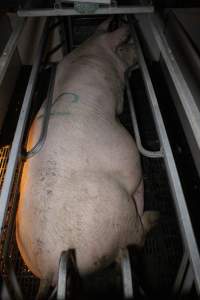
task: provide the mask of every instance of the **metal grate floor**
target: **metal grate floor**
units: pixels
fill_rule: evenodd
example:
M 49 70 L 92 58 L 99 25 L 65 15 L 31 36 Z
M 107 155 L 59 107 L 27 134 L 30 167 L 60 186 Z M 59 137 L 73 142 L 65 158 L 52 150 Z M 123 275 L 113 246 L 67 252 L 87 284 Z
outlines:
M 18 280 L 23 292 L 25 299 L 32 299 L 36 292 L 38 287 L 38 281 L 32 274 L 24 264 L 21 257 L 17 247 L 15 236 L 15 225 L 12 230 L 12 234 L 11 239 L 9 243 L 9 247 L 8 254 L 9 260 L 13 267 L 16 273 Z M 15 197 L 18 197 L 18 184 L 21 172 L 21 166 L 18 166 L 16 173 L 15 178 L 13 189 L 11 195 L 10 201 L 6 218 L 4 225 L 3 233 L 1 237 L 0 246 L 0 268 L 1 274 L 6 281 L 8 274 L 3 255 L 3 248 L 7 239 L 8 233 L 8 225 L 13 213 L 15 213 L 14 209 L 14 205 L 13 205 Z M 0 149 L 0 191 L 3 184 L 7 164 L 9 156 L 10 146 L 5 146 Z

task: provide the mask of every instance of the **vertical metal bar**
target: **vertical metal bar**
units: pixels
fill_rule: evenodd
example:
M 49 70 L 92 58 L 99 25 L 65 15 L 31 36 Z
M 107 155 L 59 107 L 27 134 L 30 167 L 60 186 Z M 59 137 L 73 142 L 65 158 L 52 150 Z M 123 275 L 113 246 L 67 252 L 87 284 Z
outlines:
M 59 19 L 61 18 L 62 21 L 61 22 L 59 30 L 60 35 L 60 39 L 61 43 L 63 43 L 62 49 L 62 53 L 64 57 L 68 52 L 67 37 L 66 26 L 65 21 L 65 17 L 60 17 Z
M 172 193 L 177 214 L 183 241 L 185 245 L 185 249 L 187 250 L 190 262 L 193 270 L 195 283 L 198 295 L 200 295 L 200 258 L 197 244 L 195 238 L 191 222 L 186 203 L 182 188 L 178 174 L 171 148 L 164 124 L 154 89 L 146 64 L 139 41 L 136 34 L 132 18 L 128 16 L 131 32 L 133 38 L 136 42 L 139 62 L 144 80 L 145 86 L 155 122 L 156 127 L 160 140 L 164 154 L 164 159 L 166 167 L 168 177 Z
M 125 299 L 134 299 L 134 294 L 133 281 L 132 270 L 133 272 L 135 271 L 131 269 L 131 265 L 129 252 L 127 248 L 123 249 L 121 249 L 120 253 L 121 263 L 120 265 L 122 274 L 123 290 Z
M 175 282 L 173 288 L 173 293 L 176 294 L 180 291 L 184 276 L 188 266 L 189 261 L 188 259 L 188 255 L 186 251 L 185 251 L 179 268 L 178 271 Z
M 72 24 L 72 17 L 70 16 L 68 17 L 67 17 L 68 37 L 69 52 L 71 52 L 73 48 L 73 43 L 74 45 L 73 40 L 73 34 L 72 29 L 73 31 Z
M 193 133 L 198 150 L 200 151 L 200 116 L 198 107 L 192 94 L 186 82 L 180 69 L 164 35 L 160 28 L 160 24 L 155 16 L 153 17 L 149 17 L 150 21 L 150 25 L 154 36 L 158 46 L 160 50 L 166 66 L 170 75 L 180 100 L 180 102 L 185 112 L 188 121 Z
M 35 144 L 31 150 L 25 152 L 23 156 L 24 156 L 25 159 L 28 159 L 32 157 L 38 153 L 42 148 L 45 142 L 47 135 L 48 128 L 50 115 L 51 111 L 53 96 L 54 86 L 56 71 L 56 65 L 53 65 L 51 70 L 51 74 L 49 86 L 47 95 L 46 104 L 44 108 L 43 120 L 41 128 L 41 133 L 37 143 Z
M 18 160 L 19 160 L 19 155 L 21 152 L 21 146 L 23 138 L 25 128 L 27 120 L 33 94 L 35 85 L 40 64 L 43 51 L 46 45 L 48 25 L 49 21 L 46 21 L 43 34 L 42 35 L 36 57 L 33 66 L 28 84 L 25 95 L 19 118 L 12 145 L 4 181 L 0 197 L 0 228 L 2 232 L 4 219 L 6 215 L 7 209 L 12 188 L 15 173 Z
M 181 296 L 188 295 L 190 292 L 192 288 L 194 281 L 194 276 L 192 268 L 190 263 L 189 262 L 188 256 L 186 252 L 185 251 L 180 267 L 178 271 L 177 277 L 174 286 L 173 291 L 175 295 Z
M 130 110 L 133 128 L 134 130 L 135 138 L 138 150 L 143 156 L 151 158 L 162 158 L 163 156 L 162 149 L 161 149 L 158 151 L 150 151 L 146 149 L 143 147 L 140 135 L 139 126 L 137 120 L 135 109 L 133 102 L 132 91 L 131 93 L 130 83 L 130 79 L 132 72 L 136 70 L 139 66 L 138 65 L 134 65 L 127 70 L 125 74 L 125 80 L 126 88 L 128 99 Z
M 14 52 L 16 48 L 18 39 L 23 29 L 25 24 L 25 20 L 19 18 L 16 23 L 15 28 L 10 37 L 6 45 L 0 58 L 0 86 L 1 84 L 3 79 L 5 75 L 11 59 Z
M 189 265 L 184 280 L 180 293 L 182 295 L 188 295 L 192 288 L 194 282 L 194 278 L 193 271 L 191 265 Z

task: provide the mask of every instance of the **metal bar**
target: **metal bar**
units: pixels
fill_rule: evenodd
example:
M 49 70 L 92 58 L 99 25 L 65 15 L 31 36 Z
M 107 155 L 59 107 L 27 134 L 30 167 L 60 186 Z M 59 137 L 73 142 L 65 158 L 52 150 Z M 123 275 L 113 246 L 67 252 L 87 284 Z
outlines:
M 182 287 L 180 293 L 182 295 L 188 295 L 192 288 L 194 282 L 194 278 L 193 271 L 191 265 L 189 265 L 186 273 Z
M 55 78 L 56 70 L 56 65 L 53 65 L 52 67 L 50 80 L 48 92 L 46 102 L 44 109 L 43 123 L 42 125 L 41 134 L 35 146 L 29 151 L 25 152 L 26 153 L 22 156 L 26 159 L 28 159 L 32 157 L 38 153 L 42 148 L 45 142 L 47 134 L 49 121 L 52 104 L 53 95 Z
M 181 261 L 180 267 L 179 267 L 175 282 L 173 288 L 173 293 L 176 294 L 180 291 L 184 276 L 189 263 L 188 256 L 187 252 L 185 251 Z
M 71 52 L 73 48 L 73 43 L 74 45 L 73 41 L 73 37 L 72 26 L 72 18 L 70 16 L 67 18 L 67 22 L 68 36 L 68 44 L 69 52 Z
M 126 299 L 134 299 L 134 293 L 133 282 L 131 265 L 129 252 L 127 248 L 123 249 L 121 249 L 120 254 L 121 261 L 120 265 L 122 274 L 123 287 L 124 297 Z
M 200 151 L 200 116 L 198 107 L 188 86 L 185 80 L 179 67 L 173 54 L 163 33 L 159 28 L 160 27 L 158 21 L 154 18 L 150 18 L 150 25 L 156 41 L 161 53 L 176 90 L 180 100 L 182 106 L 187 117 L 187 121 L 188 121 L 193 133 L 194 138 L 199 151 Z
M 24 99 L 20 114 L 11 149 L 8 163 L 4 181 L 1 192 L 0 199 L 0 229 L 2 233 L 4 219 L 6 215 L 7 210 L 11 192 L 15 173 L 17 164 L 19 159 L 19 155 L 21 151 L 21 146 L 25 129 L 32 98 L 38 72 L 43 51 L 46 44 L 46 40 L 48 25 L 49 21 L 46 21 L 43 34 L 42 35 L 34 64 L 31 73 L 30 77 L 24 98 Z
M 131 116 L 132 123 L 134 131 L 137 147 L 141 154 L 146 157 L 151 158 L 161 158 L 163 157 L 163 153 L 162 150 L 156 151 L 150 151 L 144 148 L 142 144 L 140 135 L 139 128 L 136 115 L 135 109 L 134 107 L 132 94 L 130 86 L 130 82 L 129 82 L 132 72 L 139 68 L 139 66 L 137 65 L 135 65 L 131 67 L 126 71 L 125 76 L 126 87 L 129 104 Z
M 17 19 L 17 21 L 14 30 L 11 35 L 6 45 L 0 58 L 0 86 L 2 82 L 5 75 L 11 59 L 13 55 L 16 48 L 19 37 L 25 24 L 25 20 L 21 19 Z
M 59 28 L 60 40 L 64 42 L 62 46 L 62 53 L 64 57 L 68 52 L 67 34 L 67 32 L 66 27 L 67 27 L 65 23 L 65 17 L 58 17 L 59 20 L 61 18 L 62 20 Z
M 187 250 L 189 259 L 192 267 L 195 279 L 195 283 L 198 295 L 200 295 L 200 258 L 197 244 L 195 238 L 192 226 L 185 199 L 180 181 L 171 148 L 164 124 L 154 89 L 146 64 L 139 41 L 137 37 L 133 23 L 131 17 L 128 17 L 130 25 L 131 33 L 134 40 L 136 40 L 137 49 L 139 62 L 141 69 L 149 101 L 150 101 L 152 111 L 160 141 L 163 148 L 164 155 L 164 159 L 166 166 L 167 173 L 172 193 L 180 227 L 182 238 L 185 245 L 185 249 Z
M 91 15 L 104 15 L 123 14 L 136 14 L 151 13 L 155 12 L 153 6 L 123 6 L 121 7 L 115 7 L 99 8 Z M 25 10 L 18 10 L 17 14 L 18 14 L 19 17 L 33 17 L 54 16 L 70 16 L 81 15 L 79 12 L 72 8 L 65 9 L 61 8 L 63 9 L 45 9 Z
M 78 1 L 78 2 L 82 2 L 85 3 L 83 2 L 91 3 L 106 4 L 110 4 L 111 2 L 111 0 L 78 0 Z M 77 0 L 60 0 L 62 2 L 60 3 L 65 3 L 76 2 Z
M 57 294 L 57 300 L 63 300 L 67 299 L 67 295 L 69 294 L 70 287 L 71 289 L 70 285 L 74 284 L 74 282 L 71 277 L 74 270 L 75 271 L 76 270 L 75 259 L 75 251 L 71 249 L 67 250 L 69 251 L 64 251 L 61 253 L 59 265 L 58 275 Z M 71 282 L 70 280 L 71 278 Z
M 21 288 L 18 281 L 17 277 L 13 268 L 12 265 L 7 266 L 8 268 L 8 278 L 5 280 L 8 281 L 8 284 L 11 289 L 12 289 L 13 299 L 18 300 L 23 300 L 24 298 L 22 293 Z

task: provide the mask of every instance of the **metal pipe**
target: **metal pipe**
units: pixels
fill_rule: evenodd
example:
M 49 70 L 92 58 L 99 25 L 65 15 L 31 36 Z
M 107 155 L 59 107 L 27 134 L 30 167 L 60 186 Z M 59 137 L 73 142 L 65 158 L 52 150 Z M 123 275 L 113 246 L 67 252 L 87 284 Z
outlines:
M 159 21 L 154 16 L 150 18 L 150 26 L 156 41 L 159 48 L 166 67 L 169 73 L 178 96 L 177 98 L 184 111 L 186 115 L 188 124 L 191 129 L 193 137 L 194 137 L 195 143 L 193 143 L 195 146 L 195 153 L 200 152 L 200 115 L 198 106 L 191 92 L 189 87 L 186 82 L 180 69 L 165 37 L 163 33 L 160 29 L 160 25 Z
M 56 70 L 56 65 L 53 65 L 52 68 L 51 72 L 51 76 L 49 86 L 46 102 L 46 104 L 44 108 L 43 122 L 42 125 L 41 134 L 38 141 L 34 147 L 30 150 L 24 153 L 23 156 L 24 159 L 28 159 L 32 157 L 38 153 L 42 148 L 45 142 L 47 134 L 49 121 L 52 103 L 54 87 L 55 78 Z
M 188 259 L 188 255 L 186 251 L 184 251 L 184 253 L 178 270 L 175 282 L 173 288 L 173 292 L 174 294 L 178 294 L 179 290 L 180 291 L 183 279 L 188 266 L 189 261 Z
M 67 296 L 69 293 L 70 288 L 69 283 L 73 284 L 72 280 L 71 275 L 72 277 L 72 273 L 77 271 L 76 268 L 75 250 L 69 249 L 68 251 L 64 251 L 61 253 L 59 265 L 58 275 L 57 294 L 57 300 L 63 300 L 67 299 Z M 70 279 L 71 277 L 71 281 Z
M 25 24 L 25 20 L 23 19 L 17 19 L 17 21 L 14 30 L 11 35 L 4 49 L 0 58 L 0 86 L 2 82 L 6 73 L 8 67 L 11 59 L 16 48 L 19 37 Z
M 67 22 L 68 36 L 68 45 L 69 51 L 70 53 L 73 49 L 73 43 L 74 45 L 73 39 L 72 24 L 72 19 L 70 16 L 67 18 Z
M 14 178 L 17 165 L 20 157 L 21 151 L 21 146 L 26 125 L 31 104 L 33 94 L 38 72 L 40 65 L 41 59 L 46 43 L 47 38 L 48 26 L 49 22 L 46 21 L 43 33 L 40 42 L 29 80 L 24 99 L 16 129 L 10 153 L 4 181 L 1 192 L 0 199 L 0 227 L 1 233 L 3 227 L 4 219 L 6 215 L 13 183 Z
M 186 272 L 182 287 L 180 293 L 182 295 L 188 295 L 192 288 L 194 282 L 194 278 L 193 271 L 191 265 L 190 263 Z
M 133 280 L 131 264 L 129 252 L 127 248 L 120 250 L 120 265 L 122 274 L 123 290 L 124 295 L 124 299 L 134 299 L 135 293 L 133 285 Z
M 168 177 L 172 193 L 180 227 L 182 238 L 186 249 L 188 253 L 189 260 L 191 264 L 193 271 L 195 283 L 198 295 L 200 295 L 200 258 L 197 244 L 195 238 L 190 218 L 182 188 L 173 156 L 172 151 L 162 117 L 154 89 L 146 64 L 139 41 L 134 27 L 132 18 L 128 16 L 131 32 L 132 37 L 136 41 L 139 63 L 142 73 L 145 84 L 145 86 L 155 122 L 156 127 L 160 140 L 163 150 L 165 163 Z
M 135 109 L 134 107 L 132 94 L 130 86 L 130 82 L 129 82 L 132 72 L 139 68 L 139 66 L 137 65 L 131 67 L 126 71 L 125 76 L 126 87 L 129 104 L 131 116 L 132 123 L 134 131 L 137 147 L 140 153 L 144 156 L 150 158 L 161 158 L 163 157 L 163 153 L 162 150 L 156 151 L 150 151 L 144 148 L 142 144 L 140 135 L 139 128 L 136 115 Z
M 18 12 L 17 13 L 19 17 L 35 17 L 54 16 L 70 16 L 81 15 L 79 12 L 72 8 L 65 8 L 67 9 L 62 8 L 59 8 L 55 9 L 44 9 L 24 10 L 18 10 Z M 110 7 L 100 8 L 95 11 L 92 15 L 104 15 L 123 14 L 134 14 L 153 13 L 154 11 L 154 7 L 152 6 L 123 6 L 119 7 Z

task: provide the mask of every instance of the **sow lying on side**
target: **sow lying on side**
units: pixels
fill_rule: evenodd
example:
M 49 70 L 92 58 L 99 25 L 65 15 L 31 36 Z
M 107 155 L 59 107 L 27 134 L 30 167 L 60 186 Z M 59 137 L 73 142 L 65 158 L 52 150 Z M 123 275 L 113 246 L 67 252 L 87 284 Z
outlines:
M 157 220 L 157 214 L 153 212 L 143 212 L 143 185 L 139 154 L 134 141 L 130 135 L 117 119 L 117 115 L 122 112 L 124 85 L 124 71 L 137 60 L 133 48 L 125 42 L 129 34 L 128 28 L 124 26 L 112 32 L 106 32 L 110 21 L 108 20 L 99 26 L 95 34 L 79 48 L 72 52 L 59 63 L 57 70 L 54 92 L 54 97 L 46 142 L 42 150 L 34 157 L 25 162 L 22 178 L 20 192 L 20 198 L 16 222 L 16 231 L 17 243 L 24 261 L 31 271 L 39 278 L 48 280 L 52 284 L 56 284 L 59 259 L 62 251 L 74 248 L 76 252 L 78 269 L 82 275 L 93 272 L 108 265 L 117 257 L 119 249 L 131 244 L 142 246 L 144 242 L 146 234 Z M 35 118 L 29 134 L 28 145 L 28 150 L 37 142 L 40 132 L 44 112 L 42 107 Z

